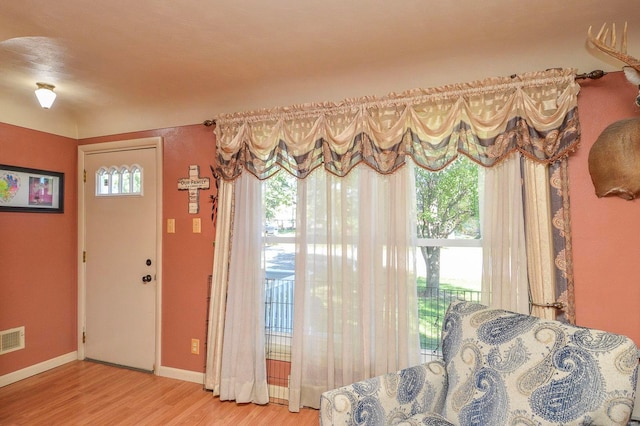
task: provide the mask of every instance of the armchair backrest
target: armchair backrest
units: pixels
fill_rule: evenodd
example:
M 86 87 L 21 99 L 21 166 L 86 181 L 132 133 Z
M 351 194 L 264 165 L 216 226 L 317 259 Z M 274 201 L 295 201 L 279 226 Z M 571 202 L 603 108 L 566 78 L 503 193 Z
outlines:
M 443 325 L 443 354 L 447 372 L 448 386 L 443 415 L 454 424 L 470 425 L 607 424 L 626 425 L 632 410 L 638 371 L 638 351 L 634 342 L 624 336 L 496 309 L 469 302 L 453 302 L 448 309 Z

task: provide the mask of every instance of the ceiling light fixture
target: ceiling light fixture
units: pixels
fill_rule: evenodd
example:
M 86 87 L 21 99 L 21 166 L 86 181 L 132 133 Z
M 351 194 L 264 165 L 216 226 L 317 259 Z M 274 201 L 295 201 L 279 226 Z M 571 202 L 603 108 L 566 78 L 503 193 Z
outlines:
M 49 109 L 52 105 L 56 97 L 56 93 L 52 90 L 56 87 L 53 85 L 39 82 L 35 84 L 39 87 L 34 91 L 42 108 Z

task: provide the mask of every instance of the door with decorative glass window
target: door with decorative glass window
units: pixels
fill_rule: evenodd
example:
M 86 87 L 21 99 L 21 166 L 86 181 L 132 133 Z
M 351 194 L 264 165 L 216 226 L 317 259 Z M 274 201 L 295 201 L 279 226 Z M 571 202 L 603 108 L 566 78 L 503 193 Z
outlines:
M 157 264 L 160 260 L 156 258 L 157 203 L 156 186 L 156 147 L 99 152 L 86 152 L 84 156 L 86 179 L 84 186 L 84 209 L 86 258 L 85 263 L 85 309 L 84 352 L 85 358 L 148 371 L 154 371 L 156 343 L 156 280 Z

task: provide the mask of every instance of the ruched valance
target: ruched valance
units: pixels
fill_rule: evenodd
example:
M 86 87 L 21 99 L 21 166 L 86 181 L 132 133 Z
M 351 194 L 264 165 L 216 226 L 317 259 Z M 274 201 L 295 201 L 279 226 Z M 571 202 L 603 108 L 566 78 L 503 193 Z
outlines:
M 394 173 L 410 156 L 416 164 L 430 170 L 441 170 L 461 153 L 484 167 L 491 167 L 516 150 L 536 162 L 551 163 L 575 149 L 579 141 L 580 130 L 577 109 L 579 86 L 575 81 L 575 69 L 553 69 L 543 71 L 428 89 L 415 89 L 399 94 L 391 94 L 383 98 L 371 97 L 348 99 L 338 103 L 316 103 L 216 116 L 217 160 L 219 173 L 225 180 L 235 179 L 245 168 L 260 179 L 267 179 L 282 168 L 302 179 L 316 168 L 322 166 L 331 173 L 342 177 L 362 161 L 382 174 Z

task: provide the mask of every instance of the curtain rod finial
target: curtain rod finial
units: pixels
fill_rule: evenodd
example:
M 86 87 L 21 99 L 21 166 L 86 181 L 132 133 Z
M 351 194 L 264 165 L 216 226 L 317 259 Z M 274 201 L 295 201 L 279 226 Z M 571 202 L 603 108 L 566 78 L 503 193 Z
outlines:
M 588 73 L 578 74 L 575 77 L 576 80 L 583 79 L 599 79 L 603 77 L 603 76 L 607 74 L 605 71 L 601 70 L 594 70 Z
M 214 126 L 215 128 L 216 122 L 215 120 L 205 120 L 202 124 L 208 127 Z

